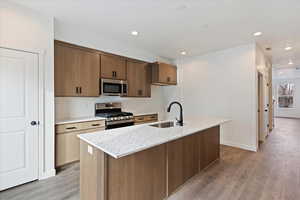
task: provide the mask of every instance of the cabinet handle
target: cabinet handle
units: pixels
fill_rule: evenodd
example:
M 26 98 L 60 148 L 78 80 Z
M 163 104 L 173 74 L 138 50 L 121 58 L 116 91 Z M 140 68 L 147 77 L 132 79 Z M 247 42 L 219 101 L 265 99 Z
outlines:
M 167 82 L 170 82 L 170 77 L 167 77 Z
M 80 93 L 79 92 L 79 88 L 77 86 L 76 88 L 76 94 Z
M 112 71 L 112 77 L 117 77 L 117 72 L 116 71 Z
M 79 88 L 79 92 L 81 95 L 82 91 L 82 88 L 80 86 Z
M 70 130 L 75 129 L 77 128 L 75 127 L 67 127 L 66 129 Z
M 100 124 L 92 124 L 92 126 L 100 126 Z

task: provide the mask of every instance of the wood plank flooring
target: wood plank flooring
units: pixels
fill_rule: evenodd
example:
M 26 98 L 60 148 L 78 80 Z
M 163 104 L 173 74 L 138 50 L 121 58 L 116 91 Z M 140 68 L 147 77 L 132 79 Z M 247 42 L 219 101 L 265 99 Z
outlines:
M 194 177 L 189 181 L 174 194 L 167 199 L 170 200 L 300 200 L 300 120 L 279 118 L 275 119 L 276 127 L 264 144 L 261 144 L 259 152 L 255 153 L 221 145 L 221 159 L 206 170 Z M 40 181 L 34 182 L 0 192 L 0 200 L 79 200 L 79 165 L 75 164 L 58 173 L 55 177 Z

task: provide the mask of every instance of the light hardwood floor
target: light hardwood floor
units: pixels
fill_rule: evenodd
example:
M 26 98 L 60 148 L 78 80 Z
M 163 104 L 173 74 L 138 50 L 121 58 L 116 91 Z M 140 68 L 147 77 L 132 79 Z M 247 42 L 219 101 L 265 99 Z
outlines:
M 275 120 L 276 128 L 270 135 L 266 142 L 260 146 L 260 151 L 255 153 L 225 146 L 221 146 L 221 160 L 190 180 L 167 200 L 300 200 L 300 120 L 279 118 Z M 61 171 L 56 177 L 23 185 L 0 193 L 0 200 L 70 200 L 79 200 L 79 165 L 76 164 Z

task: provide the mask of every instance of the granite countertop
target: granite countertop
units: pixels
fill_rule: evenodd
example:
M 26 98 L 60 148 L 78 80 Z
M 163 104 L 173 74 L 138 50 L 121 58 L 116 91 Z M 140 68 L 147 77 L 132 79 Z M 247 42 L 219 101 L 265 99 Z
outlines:
M 132 126 L 121 128 L 107 130 L 103 131 L 84 134 L 80 134 L 78 137 L 82 140 L 106 153 L 115 158 L 119 158 L 168 142 L 201 131 L 225 123 L 231 120 L 219 118 L 198 118 L 194 119 L 186 120 L 183 127 L 179 126 L 168 128 L 160 128 L 149 126 L 149 124 L 145 124 Z M 150 123 L 152 124 L 156 124 L 161 122 Z
M 55 124 L 58 125 L 62 124 L 75 123 L 81 122 L 92 121 L 101 120 L 105 120 L 105 118 L 101 117 L 90 116 L 88 117 L 73 118 L 61 119 L 57 120 Z

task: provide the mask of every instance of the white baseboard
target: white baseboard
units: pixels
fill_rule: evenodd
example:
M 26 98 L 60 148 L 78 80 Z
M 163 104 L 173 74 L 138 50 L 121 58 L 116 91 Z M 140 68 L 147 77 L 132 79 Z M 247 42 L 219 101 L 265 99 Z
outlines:
M 54 169 L 52 169 L 45 172 L 42 172 L 39 177 L 39 181 L 40 180 L 46 179 L 52 177 L 56 175 L 56 170 Z
M 256 147 L 242 144 L 238 144 L 233 142 L 226 141 L 222 141 L 221 144 L 234 147 L 250 151 L 257 152 L 257 148 Z

